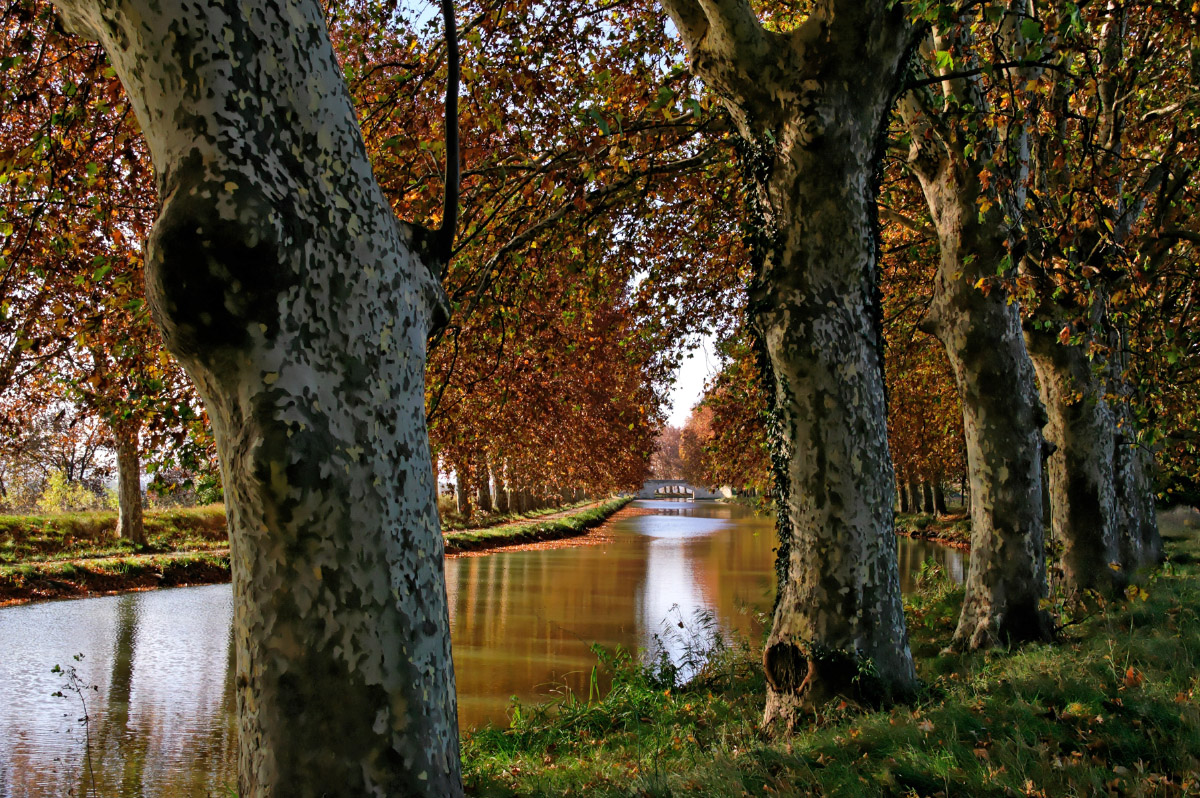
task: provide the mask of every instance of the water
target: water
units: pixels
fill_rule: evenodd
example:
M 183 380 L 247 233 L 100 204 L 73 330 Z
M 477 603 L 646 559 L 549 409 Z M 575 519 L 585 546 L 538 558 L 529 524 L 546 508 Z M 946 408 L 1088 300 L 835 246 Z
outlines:
M 219 796 L 234 780 L 236 737 L 232 719 L 231 590 L 226 584 L 14 607 L 0 610 L 0 797 L 84 795 L 85 751 L 91 749 L 98 793 L 107 796 Z M 647 648 L 665 624 L 691 626 L 696 611 L 710 611 L 717 627 L 726 633 L 760 634 L 759 614 L 770 607 L 773 591 L 773 522 L 735 506 L 671 501 L 642 501 L 632 506 L 647 512 L 613 523 L 603 543 L 448 559 L 446 568 L 462 728 L 503 721 L 512 696 L 534 701 L 569 687 L 585 695 L 594 659 L 590 644 Z M 916 541 L 900 540 L 901 570 L 906 589 L 921 562 L 932 557 L 959 581 L 965 572 L 964 553 Z M 89 747 L 77 697 L 52 698 L 64 679 L 50 672 L 54 665 L 74 665 L 87 693 Z M 668 651 L 680 656 L 680 635 L 663 637 Z

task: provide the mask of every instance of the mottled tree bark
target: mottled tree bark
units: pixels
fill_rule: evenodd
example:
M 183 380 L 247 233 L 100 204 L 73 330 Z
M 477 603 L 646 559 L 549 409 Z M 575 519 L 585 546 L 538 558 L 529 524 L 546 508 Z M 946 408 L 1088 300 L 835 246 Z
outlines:
M 796 31 L 785 35 L 764 30 L 747 0 L 662 0 L 690 52 L 693 69 L 721 98 L 737 126 L 752 206 L 749 230 L 755 269 L 748 306 L 770 388 L 772 449 L 779 511 L 778 598 L 764 657 L 768 691 L 763 725 L 794 725 L 807 710 L 838 694 L 874 701 L 910 691 L 916 683 L 900 597 L 893 524 L 894 478 L 887 444 L 876 267 L 875 181 L 883 122 L 891 105 L 911 36 L 902 11 L 884 0 L 822 2 Z
M 1026 339 L 1038 376 L 1042 399 L 1049 417 L 1045 438 L 1056 448 L 1046 460 L 1051 507 L 1051 536 L 1062 545 L 1061 569 L 1063 585 L 1069 594 L 1077 596 L 1090 589 L 1111 596 L 1122 590 L 1127 578 L 1119 558 L 1113 466 L 1115 442 L 1113 414 L 1104 395 L 1103 382 L 1081 344 L 1060 344 L 1056 329 L 1036 328 L 1027 324 Z
M 112 426 L 117 457 L 118 537 L 132 542 L 140 546 L 147 543 L 143 521 L 143 500 L 141 484 L 140 438 L 141 422 L 135 418 L 116 421 Z
M 1131 578 L 1141 569 L 1161 563 L 1164 555 L 1162 541 L 1158 526 L 1151 473 L 1152 455 L 1136 441 L 1136 423 L 1131 405 L 1118 390 L 1112 392 L 1116 397 L 1113 402 L 1117 424 L 1113 462 L 1115 503 L 1117 509 L 1118 549 L 1121 560 Z
M 446 306 L 436 278 L 418 256 L 415 230 L 397 221 L 374 179 L 318 2 L 275 0 L 240 5 L 141 0 L 56 0 L 68 27 L 99 39 L 130 95 L 155 165 L 162 206 L 146 247 L 146 291 L 168 345 L 192 375 L 210 413 L 221 459 L 230 529 L 234 593 L 239 746 L 238 791 L 240 796 L 450 796 L 461 794 L 455 701 L 440 535 L 424 415 L 423 374 L 426 335 Z
M 908 161 L 921 185 L 938 236 L 940 256 L 926 328 L 940 338 L 952 367 L 962 407 L 968 462 L 972 552 L 961 613 L 953 640 L 954 647 L 972 649 L 1054 637 L 1053 624 L 1040 604 L 1047 592 L 1042 515 L 1042 428 L 1046 418 L 1038 397 L 1035 374 L 1022 334 L 1020 310 L 1006 282 L 1016 274 L 1009 253 L 1008 214 L 1020 214 L 1021 195 L 1002 195 L 980 183 L 979 175 L 1000 143 L 984 129 L 969 135 L 959 114 L 987 113 L 987 100 L 975 79 L 944 80 L 938 92 L 912 92 L 899 106 L 912 140 Z M 951 50 L 970 67 L 971 44 L 965 25 L 946 31 L 932 30 L 929 43 L 936 50 Z M 1023 131 L 1009 130 L 1018 172 Z M 1021 9 L 1004 26 L 1014 33 Z M 1012 182 L 1019 187 L 1022 179 L 1019 173 Z

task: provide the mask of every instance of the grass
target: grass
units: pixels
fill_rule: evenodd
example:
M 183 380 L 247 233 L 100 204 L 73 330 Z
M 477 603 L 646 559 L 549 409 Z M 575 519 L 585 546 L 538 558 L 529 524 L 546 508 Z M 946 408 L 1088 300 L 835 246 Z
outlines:
M 87 560 L 8 565 L 0 565 L 0 600 L 19 601 L 38 599 L 76 597 L 94 593 L 228 581 L 229 566 L 228 554 L 199 551 L 176 554 L 163 554 L 116 556 Z
M 0 563 L 5 565 L 35 560 L 72 559 L 123 556 L 140 552 L 202 551 L 228 547 L 224 509 L 220 504 L 193 508 L 148 511 L 143 519 L 148 541 L 144 550 L 130 542 L 116 537 L 117 513 L 103 511 L 30 516 L 0 516 Z
M 514 704 L 511 729 L 485 728 L 466 736 L 463 747 L 468 793 L 481 796 L 614 796 L 945 795 L 993 796 L 1200 795 L 1200 617 L 1200 543 L 1189 540 L 1169 542 L 1170 563 L 1147 583 L 1145 594 L 1068 626 L 1060 643 L 1027 647 L 1014 651 L 963 655 L 945 654 L 963 593 L 931 568 L 907 606 L 913 651 L 924 687 L 916 703 L 871 711 L 843 704 L 827 706 L 808 728 L 785 739 L 768 738 L 757 729 L 765 690 L 757 647 L 744 642 L 726 645 L 696 678 L 684 685 L 622 653 L 604 653 L 597 667 L 609 670 L 614 688 L 602 698 L 564 700 L 531 708 Z
M 587 506 L 595 502 L 594 498 L 582 501 L 558 506 L 550 506 L 522 513 L 514 512 L 476 516 L 465 520 L 452 508 L 454 504 L 451 499 L 445 502 L 439 501 L 439 509 L 444 533 L 468 529 L 479 529 L 508 524 L 525 519 L 532 519 Z M 449 499 L 449 497 L 440 497 L 440 499 Z
M 446 552 L 451 553 L 482 549 L 498 546 L 565 538 L 581 534 L 601 523 L 622 507 L 632 501 L 632 497 L 619 497 L 605 502 L 593 508 L 538 523 L 507 523 L 479 529 L 446 532 L 445 536 Z

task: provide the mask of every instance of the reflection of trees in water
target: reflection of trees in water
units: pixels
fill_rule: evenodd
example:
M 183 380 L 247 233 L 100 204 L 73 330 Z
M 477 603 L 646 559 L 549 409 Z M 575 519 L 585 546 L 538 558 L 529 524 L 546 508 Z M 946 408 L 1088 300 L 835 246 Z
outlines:
M 208 796 L 235 782 L 236 734 L 234 716 L 234 654 L 231 628 L 224 637 L 205 634 L 218 623 L 207 623 L 208 619 L 187 618 L 186 613 L 162 612 L 153 617 L 147 629 L 143 603 L 149 594 L 130 594 L 116 598 L 114 631 L 106 694 L 96 693 L 97 712 L 92 713 L 92 760 L 96 767 L 96 786 L 101 795 L 140 796 Z M 177 659 L 155 664 L 153 656 L 167 634 L 188 642 L 186 657 L 199 655 L 199 674 Z M 223 671 L 218 696 L 200 676 L 215 675 L 218 667 Z M 80 779 L 86 777 L 86 753 L 81 751 Z M 208 610 L 204 602 L 184 608 Z M 216 656 L 203 657 L 206 647 Z M 186 666 L 177 672 L 172 665 Z M 89 794 L 81 788 L 77 794 Z
M 924 541 L 906 538 L 898 538 L 898 560 L 902 592 L 909 593 L 915 588 L 916 574 L 920 572 L 925 562 L 932 561 L 942 568 L 948 577 L 956 583 L 960 584 L 964 581 L 969 555 L 965 551 Z

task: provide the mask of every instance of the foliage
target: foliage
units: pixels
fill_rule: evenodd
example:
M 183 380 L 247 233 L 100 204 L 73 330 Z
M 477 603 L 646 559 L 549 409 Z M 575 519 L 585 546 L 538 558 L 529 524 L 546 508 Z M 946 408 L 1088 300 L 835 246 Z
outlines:
M 37 509 L 43 513 L 56 513 L 103 508 L 110 509 L 114 499 L 110 491 L 97 495 L 78 483 L 69 482 L 62 471 L 54 471 L 47 480 L 45 488 L 37 502 Z

